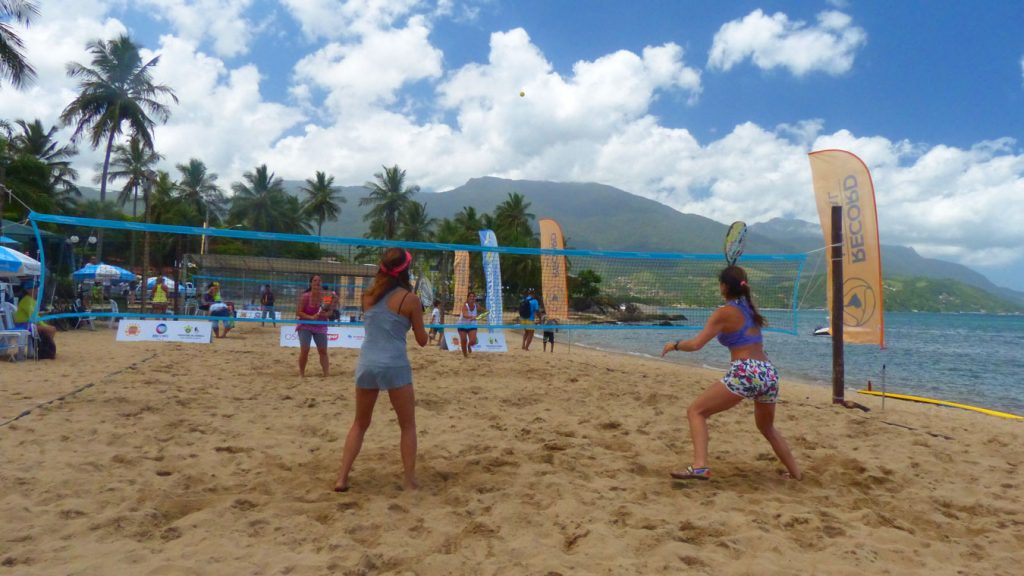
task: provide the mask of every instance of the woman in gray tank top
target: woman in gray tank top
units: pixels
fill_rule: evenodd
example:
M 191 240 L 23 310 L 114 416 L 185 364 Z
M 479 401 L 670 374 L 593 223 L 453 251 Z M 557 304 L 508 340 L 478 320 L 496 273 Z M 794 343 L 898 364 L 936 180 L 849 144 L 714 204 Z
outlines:
M 396 413 L 400 429 L 400 451 L 404 469 L 404 486 L 408 491 L 418 488 L 415 473 L 417 440 L 411 366 L 407 355 L 406 334 L 412 327 L 417 344 L 422 347 L 428 343 L 428 337 L 423 320 L 423 310 L 418 297 L 412 293 L 409 274 L 412 257 L 409 252 L 399 248 L 391 248 L 385 252 L 372 286 L 363 297 L 365 336 L 360 352 L 356 373 L 356 407 L 354 420 L 346 438 L 339 474 L 333 490 L 340 492 L 347 491 L 350 487 L 349 476 L 353 463 L 361 448 L 366 431 L 370 425 L 373 411 L 379 392 L 385 390 Z

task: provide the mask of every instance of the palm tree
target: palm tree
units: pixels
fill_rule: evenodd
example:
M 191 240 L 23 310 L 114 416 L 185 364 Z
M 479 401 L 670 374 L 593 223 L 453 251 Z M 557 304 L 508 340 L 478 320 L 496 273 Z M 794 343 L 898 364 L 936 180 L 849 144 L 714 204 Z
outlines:
M 70 159 L 78 153 L 75 146 L 71 144 L 61 146 L 54 137 L 59 127 L 53 125 L 49 130 L 45 130 L 40 120 L 37 119 L 30 123 L 23 120 L 17 120 L 16 123 L 22 131 L 12 137 L 12 146 L 19 152 L 29 154 L 46 163 L 50 170 L 54 186 L 76 196 L 80 196 L 80 192 L 74 182 L 78 177 L 77 171 L 71 167 Z
M 342 209 L 337 204 L 347 202 L 346 198 L 338 194 L 333 184 L 335 177 L 326 175 L 323 171 L 316 171 L 314 179 L 306 179 L 306 186 L 300 189 L 308 195 L 302 204 L 302 209 L 305 216 L 317 221 L 317 235 L 322 237 L 322 226 L 325 221 L 337 221 Z
M 191 207 L 195 212 L 203 218 L 203 222 L 212 226 L 219 222 L 226 209 L 227 200 L 221 189 L 216 183 L 219 176 L 215 173 L 209 172 L 204 162 L 193 157 L 187 164 L 177 164 L 176 167 L 181 176 L 175 187 L 179 199 Z
M 430 218 L 426 210 L 425 204 L 412 200 L 410 200 L 400 215 L 400 231 L 399 238 L 406 241 L 421 242 L 427 242 L 431 238 L 433 229 L 437 222 L 437 218 Z
M 69 78 L 79 79 L 80 94 L 62 111 L 61 120 L 64 125 L 76 125 L 71 141 L 75 141 L 88 131 L 91 145 L 97 149 L 106 138 L 106 148 L 100 182 L 100 201 L 106 201 L 107 174 L 115 137 L 122 133 L 122 127 L 126 122 L 132 134 L 138 136 L 146 149 L 153 150 L 153 131 L 155 123 L 150 114 L 165 123 L 170 113 L 168 106 L 159 101 L 163 97 L 169 97 L 177 104 L 177 98 L 172 89 L 152 82 L 152 71 L 159 61 L 159 55 L 146 62 L 141 59 L 138 46 L 126 34 L 110 41 L 98 40 L 88 43 L 87 48 L 92 55 L 91 68 L 75 62 L 68 63 L 66 68 Z M 97 242 L 97 256 L 102 257 L 102 229 Z
M 35 70 L 26 60 L 22 52 L 23 44 L 19 37 L 8 24 L 11 20 L 27 26 L 30 22 L 32 17 L 39 14 L 37 6 L 28 0 L 0 0 L 0 78 L 6 78 L 16 88 L 21 88 L 35 79 Z
M 133 136 L 128 145 L 120 144 L 115 146 L 110 170 L 107 177 L 111 184 L 124 178 L 125 184 L 118 198 L 118 204 L 123 207 L 131 199 L 133 206 L 132 219 L 137 220 L 137 204 L 140 188 L 147 188 L 158 176 L 153 166 L 162 159 L 161 155 L 144 147 L 141 140 L 138 136 Z M 135 234 L 133 229 L 131 235 L 130 264 L 133 268 L 136 264 L 135 251 Z
M 375 174 L 376 182 L 367 182 L 364 186 L 369 192 L 368 196 L 360 199 L 359 206 L 369 205 L 373 207 L 364 215 L 364 221 L 370 222 L 370 230 L 366 236 L 372 238 L 395 239 L 399 228 L 399 216 L 406 204 L 415 193 L 419 192 L 419 186 L 404 187 L 406 172 L 396 165 L 391 167 L 384 167 L 384 172 Z
M 114 146 L 110 168 L 107 177 L 111 184 L 123 179 L 125 183 L 117 199 L 118 204 L 123 207 L 131 200 L 133 204 L 133 218 L 137 218 L 137 203 L 140 189 L 148 182 L 156 179 L 157 175 L 154 166 L 161 160 L 163 156 L 144 147 L 139 137 L 133 135 L 128 145 L 120 144 Z
M 265 164 L 257 167 L 254 172 L 247 172 L 242 175 L 245 182 L 238 182 L 231 184 L 234 194 L 228 220 L 243 224 L 247 229 L 275 232 L 298 233 L 308 231 L 301 215 L 301 209 L 297 200 L 285 192 L 282 179 L 270 172 Z
M 527 212 L 531 204 L 525 201 L 525 197 L 517 192 L 508 193 L 507 199 L 495 208 L 494 217 L 495 222 L 502 235 L 502 240 L 506 245 L 517 246 L 525 246 L 523 240 L 533 240 L 531 221 L 535 218 L 534 214 Z

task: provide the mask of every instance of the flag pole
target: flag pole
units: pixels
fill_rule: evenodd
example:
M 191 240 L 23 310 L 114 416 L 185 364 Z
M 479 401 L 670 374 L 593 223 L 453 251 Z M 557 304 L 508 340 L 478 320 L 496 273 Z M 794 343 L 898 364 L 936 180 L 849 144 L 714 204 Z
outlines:
M 832 345 L 832 368 L 833 404 L 843 404 L 845 400 L 844 396 L 845 380 L 844 366 L 843 327 L 844 322 L 843 311 L 843 281 L 842 230 L 842 206 L 833 205 L 831 209 L 831 259 L 832 281 L 831 331 Z

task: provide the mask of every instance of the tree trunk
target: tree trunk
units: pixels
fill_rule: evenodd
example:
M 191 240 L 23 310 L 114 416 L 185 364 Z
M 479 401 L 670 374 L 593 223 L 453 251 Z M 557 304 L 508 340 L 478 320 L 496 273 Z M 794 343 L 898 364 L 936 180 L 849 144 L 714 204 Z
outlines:
M 115 131 L 111 129 L 108 139 L 106 149 L 104 162 L 102 172 L 102 177 L 100 185 L 100 200 L 101 204 L 105 204 L 106 198 L 106 194 L 107 178 L 109 169 L 109 165 L 113 142 L 115 135 Z M 97 232 L 97 240 L 96 251 L 97 263 L 102 262 L 104 231 L 101 227 Z
M 141 280 L 140 291 L 141 295 L 140 306 L 140 312 L 145 313 L 146 305 L 148 298 L 148 270 L 150 258 L 150 232 L 147 228 L 144 233 L 143 258 Z M 147 184 L 144 188 L 144 198 L 145 222 L 148 226 L 150 222 L 151 214 L 149 186 Z
M 136 235 L 134 230 L 132 230 L 130 236 L 130 269 L 134 270 L 137 264 L 136 259 L 136 244 L 135 246 Z M 136 183 L 134 187 L 133 212 L 133 222 L 137 219 L 138 183 Z

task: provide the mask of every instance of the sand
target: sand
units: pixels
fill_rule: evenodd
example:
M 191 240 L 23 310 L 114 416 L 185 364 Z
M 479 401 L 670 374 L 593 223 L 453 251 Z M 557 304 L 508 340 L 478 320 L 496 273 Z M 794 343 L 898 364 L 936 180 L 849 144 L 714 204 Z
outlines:
M 1021 574 L 1024 570 L 1024 422 L 889 400 L 883 413 L 878 399 L 849 394 L 873 409 L 869 413 L 833 407 L 828 389 L 783 379 L 777 422 L 807 474 L 801 483 L 778 478 L 779 464 L 754 426 L 749 402 L 710 420 L 713 481 L 674 483 L 667 473 L 690 462 L 685 406 L 719 374 L 680 363 L 583 349 L 560 342 L 557 353 L 521 352 L 514 332 L 510 353 L 462 356 L 432 348 L 411 350 L 416 385 L 421 492 L 402 492 L 397 424 L 383 396 L 346 494 L 331 492 L 345 433 L 352 420 L 355 350 L 332 350 L 332 377 L 297 377 L 296 350 L 279 348 L 273 328 L 244 325 L 210 345 L 116 343 L 111 329 L 59 333 L 59 360 L 0 364 L 0 574 L 541 574 Z

